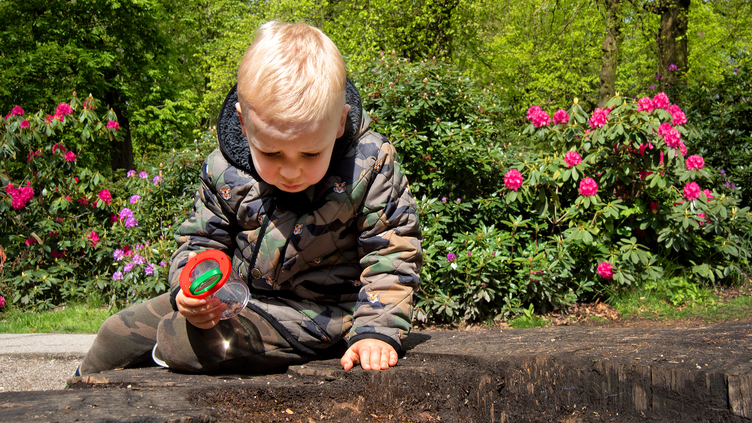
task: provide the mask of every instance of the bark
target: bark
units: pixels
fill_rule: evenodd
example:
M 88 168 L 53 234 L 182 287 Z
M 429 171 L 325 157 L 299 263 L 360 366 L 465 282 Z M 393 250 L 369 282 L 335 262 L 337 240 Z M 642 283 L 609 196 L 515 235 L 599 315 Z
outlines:
M 659 58 L 659 67 L 658 72 L 661 77 L 659 84 L 662 88 L 675 85 L 681 81 L 688 68 L 688 51 L 687 36 L 688 16 L 690 4 L 690 0 L 662 0 L 659 5 L 650 10 L 661 15 L 660 28 L 657 39 Z
M 606 104 L 615 94 L 615 84 L 616 78 L 618 49 L 621 32 L 621 0 L 599 0 L 604 4 L 606 11 L 606 32 L 602 48 L 603 55 L 602 66 L 600 73 L 600 78 L 599 99 L 598 104 L 602 109 Z
M 120 126 L 118 132 L 123 135 L 121 140 L 113 139 L 110 143 L 111 148 L 110 153 L 110 162 L 112 170 L 123 169 L 133 169 L 134 160 L 131 134 L 128 115 L 124 113 L 120 113 L 117 109 L 114 109 L 118 117 L 118 121 Z

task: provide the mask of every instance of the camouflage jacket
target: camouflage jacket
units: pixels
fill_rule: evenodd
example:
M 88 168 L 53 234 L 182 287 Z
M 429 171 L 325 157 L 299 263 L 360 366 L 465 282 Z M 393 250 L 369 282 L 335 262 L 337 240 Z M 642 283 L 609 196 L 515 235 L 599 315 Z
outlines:
M 421 236 L 415 202 L 396 156 L 395 147 L 383 136 L 367 129 L 371 119 L 363 112 L 356 88 L 348 81 L 347 100 L 351 107 L 345 134 L 335 142 L 335 150 L 327 173 L 320 182 L 301 193 L 291 194 L 283 192 L 261 180 L 254 170 L 246 138 L 242 134 L 234 106 L 237 96 L 235 89 L 228 95 L 221 112 L 217 131 L 220 148 L 209 154 L 201 170 L 200 183 L 191 217 L 181 225 L 176 236 L 179 247 L 173 257 L 169 276 L 174 296 L 177 292 L 179 271 L 186 263 L 189 252 L 217 248 L 232 257 L 233 266 L 247 283 L 253 296 L 278 296 L 335 305 L 352 313 L 352 327 L 345 337 L 351 344 L 360 339 L 373 338 L 384 340 L 400 351 L 402 340 L 411 328 L 413 295 L 419 284 L 419 270 L 422 263 Z M 254 269 L 250 269 L 253 253 L 259 245 Z

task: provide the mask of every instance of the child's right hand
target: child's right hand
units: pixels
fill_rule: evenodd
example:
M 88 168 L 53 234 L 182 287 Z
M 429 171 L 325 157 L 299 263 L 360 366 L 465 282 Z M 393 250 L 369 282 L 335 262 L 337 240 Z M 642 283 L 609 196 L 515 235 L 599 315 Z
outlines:
M 215 298 L 195 298 L 185 296 L 182 290 L 177 294 L 176 301 L 179 312 L 193 325 L 201 329 L 209 329 L 218 324 L 223 313 L 227 308 L 226 304 Z

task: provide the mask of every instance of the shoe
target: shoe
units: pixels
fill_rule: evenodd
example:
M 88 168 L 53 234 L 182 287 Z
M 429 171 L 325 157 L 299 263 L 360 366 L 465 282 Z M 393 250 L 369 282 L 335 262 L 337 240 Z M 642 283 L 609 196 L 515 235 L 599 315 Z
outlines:
M 159 352 L 158 346 L 156 343 L 152 351 L 152 357 L 154 362 L 158 365 L 165 368 L 169 368 L 169 367 L 165 361 L 164 361 Z

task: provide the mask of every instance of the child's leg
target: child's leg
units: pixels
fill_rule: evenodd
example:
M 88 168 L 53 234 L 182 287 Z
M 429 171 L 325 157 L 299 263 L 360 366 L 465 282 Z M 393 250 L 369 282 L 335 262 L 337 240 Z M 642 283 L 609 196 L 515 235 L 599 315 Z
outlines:
M 223 321 L 213 328 L 206 330 L 195 328 L 179 313 L 173 313 L 162 320 L 157 331 L 157 355 L 172 369 L 192 372 L 211 373 L 221 372 L 236 373 L 263 373 L 276 371 L 287 366 L 307 362 L 320 356 L 326 349 L 337 345 L 351 325 L 351 318 L 346 311 L 336 307 L 332 308 L 309 302 L 302 303 L 283 300 L 253 298 L 245 310 L 235 318 Z
M 92 346 L 86 355 L 80 368 L 80 374 L 89 374 L 117 368 L 123 368 L 136 366 L 147 361 L 151 362 L 151 353 L 156 340 L 157 327 L 161 319 L 166 315 L 173 313 L 168 292 L 140 304 L 135 305 L 119 312 L 107 319 L 99 330 Z

